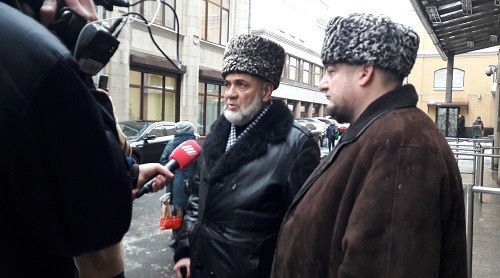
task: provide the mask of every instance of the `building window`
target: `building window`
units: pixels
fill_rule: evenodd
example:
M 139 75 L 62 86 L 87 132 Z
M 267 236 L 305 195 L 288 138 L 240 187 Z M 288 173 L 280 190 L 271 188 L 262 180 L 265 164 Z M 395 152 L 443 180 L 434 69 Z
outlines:
M 293 80 L 298 81 L 298 59 L 292 56 L 288 56 L 286 67 L 287 75 L 286 75 L 289 80 Z
M 446 88 L 446 82 L 447 70 L 448 69 L 445 68 L 437 70 L 434 73 L 434 89 L 437 90 L 445 90 Z M 464 88 L 464 71 L 459 69 L 453 69 L 453 75 L 452 88 L 456 90 L 463 90 Z
M 302 74 L 302 82 L 306 84 L 310 84 L 312 82 L 310 82 L 311 64 L 308 62 L 304 61 L 303 63 Z
M 202 39 L 217 44 L 224 45 L 227 43 L 229 35 L 229 10 L 230 0 L 202 0 L 201 7 L 201 35 Z
M 317 65 L 313 65 L 314 69 L 314 73 L 313 71 L 314 76 L 313 85 L 315 86 L 319 86 L 321 78 L 322 78 L 322 67 L 321 67 Z
M 289 54 L 286 54 L 285 63 L 284 69 L 282 73 L 282 77 L 285 83 L 289 80 L 292 84 L 306 88 L 311 88 L 311 86 L 319 86 L 320 81 L 322 77 L 323 68 L 320 66 L 293 56 Z
M 223 111 L 224 107 L 224 102 L 221 90 L 222 85 L 200 82 L 199 83 L 199 92 L 198 101 L 199 109 L 198 128 L 197 132 L 201 135 L 206 135 L 210 133 L 210 127 L 215 121 Z
M 142 15 L 149 21 L 153 21 L 153 23 L 157 25 L 166 27 L 175 30 L 176 28 L 174 13 L 170 7 L 161 3 L 159 6 L 158 1 L 146 1 L 134 6 L 134 11 Z M 176 9 L 176 0 L 164 0 L 164 2 L 171 6 L 174 9 Z
M 176 85 L 176 81 L 175 77 L 168 76 L 136 71 L 130 71 L 129 108 L 129 120 L 156 120 L 175 121 Z

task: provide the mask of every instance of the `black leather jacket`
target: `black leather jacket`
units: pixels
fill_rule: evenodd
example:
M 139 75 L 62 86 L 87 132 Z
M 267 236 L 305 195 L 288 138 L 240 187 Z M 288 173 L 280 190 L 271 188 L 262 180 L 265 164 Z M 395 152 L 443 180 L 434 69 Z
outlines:
M 128 229 L 131 217 L 131 179 L 127 162 L 119 147 L 113 115 L 96 100 L 72 55 L 57 38 L 37 22 L 14 9 L 0 2 L 0 164 L 0 216 L 2 223 L 0 235 L 4 240 L 0 252 L 3 258 L 0 264 L 0 277 L 69 277 L 74 271 L 72 256 L 110 246 L 119 242 Z
M 224 150 L 230 125 L 223 116 L 214 125 L 203 146 L 201 168 L 198 181 L 198 189 L 191 195 L 189 210 L 184 222 L 181 238 L 175 256 L 176 261 L 182 257 L 191 256 L 191 277 L 265 277 L 269 276 L 277 235 L 283 216 L 296 193 L 310 174 L 319 163 L 319 148 L 309 131 L 298 125 L 294 125 L 292 116 L 287 107 L 280 102 L 274 102 L 259 124 L 255 127 L 226 153 Z

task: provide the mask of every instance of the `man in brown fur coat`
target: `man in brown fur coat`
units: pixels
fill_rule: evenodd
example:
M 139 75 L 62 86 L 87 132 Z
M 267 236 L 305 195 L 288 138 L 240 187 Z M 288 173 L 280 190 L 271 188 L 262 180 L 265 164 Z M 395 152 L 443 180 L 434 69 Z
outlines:
M 345 18 L 336 16 L 328 25 L 321 56 L 327 72 L 320 83 L 320 89 L 330 101 L 328 108 L 330 115 L 338 120 L 352 123 L 336 147 L 311 175 L 294 199 L 281 227 L 272 275 L 279 277 L 467 277 L 464 201 L 461 177 L 455 160 L 446 140 L 426 114 L 415 106 L 419 98 L 413 85 L 402 85 L 402 81 L 410 73 L 416 58 L 419 42 L 418 35 L 408 27 L 392 22 L 388 17 L 359 14 L 353 14 Z

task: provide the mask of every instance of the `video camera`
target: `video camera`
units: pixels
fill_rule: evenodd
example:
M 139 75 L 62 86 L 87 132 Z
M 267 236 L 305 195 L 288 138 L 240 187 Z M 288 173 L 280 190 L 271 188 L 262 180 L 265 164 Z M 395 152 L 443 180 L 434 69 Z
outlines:
M 119 46 L 119 42 L 113 33 L 118 26 L 122 21 L 121 19 L 117 20 L 112 26 L 104 22 L 89 22 L 84 18 L 65 6 L 64 0 L 58 0 L 55 21 L 48 27 L 55 32 L 61 40 L 73 53 L 82 71 L 90 75 L 95 75 L 107 64 Z M 6 0 L 7 4 L 16 7 L 24 13 L 38 20 L 41 18 L 39 12 L 44 0 L 33 0 L 29 1 L 13 0 Z M 126 7 L 130 6 L 127 0 L 94 0 L 95 5 L 99 5 L 112 12 L 114 6 Z
M 87 22 L 87 20 L 70 9 L 64 6 L 62 1 L 59 1 L 60 5 L 54 23 L 49 28 L 55 31 L 68 48 L 73 51 L 74 56 L 83 72 L 91 75 L 95 75 L 107 64 L 118 48 L 120 43 L 113 34 L 116 28 L 122 22 L 118 19 L 114 24 L 110 26 L 104 22 Z M 128 2 L 124 0 L 99 0 L 93 2 L 97 5 L 101 5 L 106 9 L 111 11 L 115 5 L 128 7 Z
M 173 61 L 161 48 L 156 42 L 151 31 L 150 24 L 143 15 L 135 12 L 127 12 L 120 18 L 114 21 L 111 25 L 105 21 L 89 22 L 84 18 L 65 6 L 64 0 L 57 0 L 58 6 L 55 22 L 48 27 L 55 32 L 63 42 L 73 53 L 82 71 L 92 76 L 97 74 L 109 61 L 116 51 L 120 43 L 117 39 L 120 30 L 116 31 L 120 24 L 130 18 L 127 16 L 134 15 L 133 19 L 145 23 L 153 43 L 165 58 L 171 62 L 176 68 L 181 69 L 181 64 L 179 60 L 179 28 L 177 27 L 177 61 Z M 29 1 L 15 0 L 3 0 L 34 18 L 40 20 L 39 10 L 45 0 L 33 0 Z M 112 11 L 114 6 L 121 7 L 129 7 L 137 4 L 143 1 L 129 4 L 127 0 L 94 0 L 95 5 L 102 6 L 107 10 Z M 173 7 L 163 1 L 157 0 L 171 9 L 174 15 L 176 25 L 179 26 L 177 15 Z

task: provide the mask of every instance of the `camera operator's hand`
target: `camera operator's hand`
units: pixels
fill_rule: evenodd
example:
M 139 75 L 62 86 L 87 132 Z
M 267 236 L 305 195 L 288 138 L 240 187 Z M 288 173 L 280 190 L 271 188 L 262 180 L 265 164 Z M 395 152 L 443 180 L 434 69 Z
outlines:
M 166 184 L 170 183 L 173 179 L 174 174 L 164 166 L 158 163 L 147 163 L 145 164 L 139 164 L 139 174 L 137 184 L 137 186 L 134 190 L 133 188 L 132 195 L 134 199 L 139 190 L 152 176 L 156 175 L 153 180 L 152 188 L 153 186 L 153 193 L 163 188 Z
M 98 19 L 95 6 L 93 0 L 64 0 L 66 6 L 75 12 L 89 21 L 94 21 Z M 55 20 L 55 16 L 57 11 L 57 0 L 45 0 L 43 4 L 40 9 L 40 20 L 43 25 L 47 26 Z

